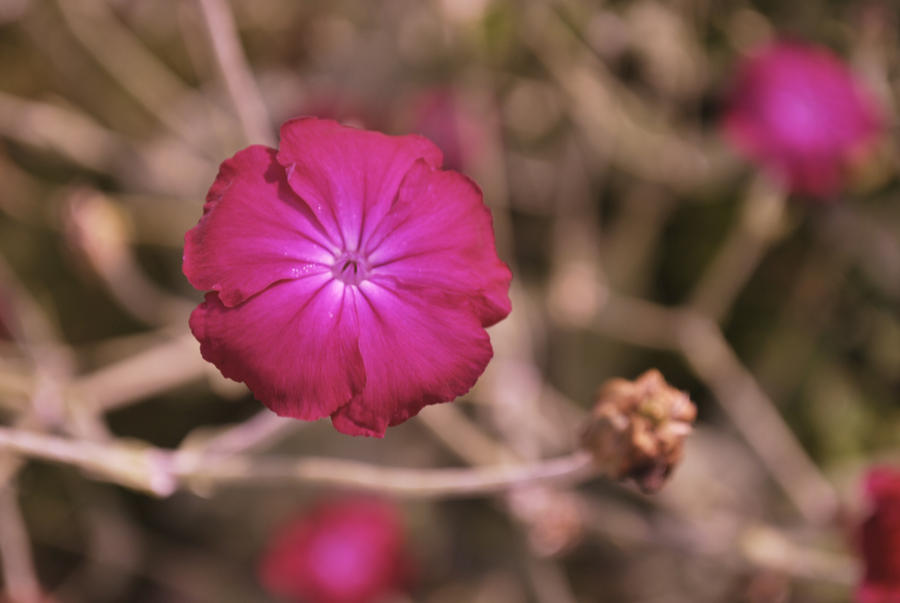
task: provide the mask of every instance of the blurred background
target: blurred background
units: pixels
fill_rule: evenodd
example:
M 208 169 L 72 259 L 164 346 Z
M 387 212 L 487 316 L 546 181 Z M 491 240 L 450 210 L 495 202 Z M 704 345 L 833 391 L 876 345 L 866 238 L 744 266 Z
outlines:
M 412 586 L 384 601 L 458 602 L 848 602 L 862 572 L 853 535 L 865 511 L 860 482 L 869 465 L 900 460 L 900 164 L 894 127 L 900 76 L 897 4 L 891 1 L 595 0 L 430 0 L 225 2 L 221 0 L 0 0 L 0 467 L 0 551 L 6 595 L 10 601 L 109 602 L 202 602 L 275 601 L 258 582 L 259 557 L 279 525 L 331 491 L 298 482 L 225 484 L 192 479 L 173 492 L 139 463 L 107 469 L 125 457 L 103 451 L 213 449 L 244 454 L 349 458 L 389 466 L 431 468 L 534 461 L 572 452 L 599 384 L 656 368 L 700 407 L 697 425 L 670 483 L 655 496 L 603 479 L 565 487 L 526 486 L 495 496 L 398 498 L 415 573 Z M 380 440 L 344 437 L 324 421 L 311 424 L 276 419 L 239 384 L 227 381 L 201 359 L 186 318 L 201 298 L 181 274 L 183 236 L 196 222 L 219 163 L 249 143 L 276 144 L 277 125 L 296 115 L 316 115 L 390 133 L 422 132 L 443 148 L 446 164 L 477 181 L 494 216 L 498 251 L 513 270 L 513 314 L 491 330 L 496 356 L 474 390 L 455 404 L 430 407 Z M 828 47 L 847 64 L 881 107 L 884 128 L 864 157 L 847 168 L 839 191 L 823 200 L 795 195 L 729 147 L 720 126 L 737 66 L 754 49 L 785 36 Z M 23 441 L 21 433 L 53 437 Z

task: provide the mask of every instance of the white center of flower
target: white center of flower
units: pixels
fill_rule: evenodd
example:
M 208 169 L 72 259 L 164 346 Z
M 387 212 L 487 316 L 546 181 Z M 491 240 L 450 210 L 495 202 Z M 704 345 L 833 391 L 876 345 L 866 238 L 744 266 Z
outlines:
M 365 258 L 359 252 L 344 252 L 335 257 L 335 261 L 332 267 L 332 271 L 335 277 L 348 285 L 358 285 L 367 278 L 369 271 L 369 265 Z

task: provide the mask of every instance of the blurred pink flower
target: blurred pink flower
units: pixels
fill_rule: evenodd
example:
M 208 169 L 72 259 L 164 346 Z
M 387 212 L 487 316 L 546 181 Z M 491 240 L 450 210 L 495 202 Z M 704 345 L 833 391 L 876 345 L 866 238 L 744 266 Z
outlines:
M 383 437 L 387 426 L 401 423 L 429 404 L 452 400 L 472 387 L 493 354 L 485 328 L 508 315 L 510 271 L 497 257 L 490 215 L 475 184 L 456 172 L 440 170 L 441 153 L 429 140 L 416 136 L 392 137 L 311 118 L 288 121 L 281 129 L 281 149 L 251 146 L 224 162 L 209 192 L 200 223 L 186 234 L 183 268 L 188 280 L 198 289 L 210 291 L 190 319 L 190 328 L 201 344 L 201 354 L 229 378 L 246 383 L 256 397 L 278 414 L 310 421 L 330 415 L 335 428 L 347 434 Z
M 402 523 L 395 509 L 385 502 L 364 498 L 321 503 L 281 528 L 271 541 L 261 561 L 259 573 L 262 584 L 271 594 L 291 600 L 312 603 L 364 603 L 378 600 L 386 595 L 403 589 L 409 581 L 412 565 L 406 551 Z
M 864 151 L 883 127 L 880 112 L 873 98 L 842 61 L 825 48 L 794 42 L 782 41 L 760 49 L 740 66 L 731 93 L 723 125 L 727 137 L 743 154 L 770 170 L 795 192 L 816 197 L 826 197 L 839 191 L 846 166 Z
M 900 603 L 900 470 L 883 467 L 873 469 L 868 473 L 865 483 L 865 491 L 871 505 L 871 514 L 860 527 L 860 545 L 864 563 L 864 575 L 862 583 L 856 593 L 856 603 Z
M 413 101 L 412 108 L 413 129 L 432 140 L 440 147 L 444 154 L 445 164 L 451 169 L 462 170 L 476 161 L 484 145 L 480 127 L 476 120 L 463 106 L 461 99 L 451 88 L 435 88 L 422 93 Z
M 385 110 L 374 99 L 367 99 L 347 91 L 336 88 L 321 87 L 310 92 L 292 114 L 310 116 L 337 121 L 344 124 L 361 128 L 376 129 L 383 129 L 386 124 Z

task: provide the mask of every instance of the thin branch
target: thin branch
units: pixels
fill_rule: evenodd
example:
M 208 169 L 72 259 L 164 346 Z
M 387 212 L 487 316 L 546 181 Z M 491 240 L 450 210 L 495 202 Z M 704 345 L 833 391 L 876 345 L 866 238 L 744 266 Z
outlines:
M 272 411 L 265 409 L 241 423 L 216 430 L 204 427 L 198 428 L 190 433 L 182 444 L 183 449 L 196 444 L 195 449 L 204 453 L 223 454 L 229 454 L 252 451 L 269 446 L 274 442 L 310 424 L 275 415 Z
M 758 566 L 771 568 L 776 571 L 786 573 L 792 576 L 818 582 L 823 582 L 851 586 L 857 582 L 859 574 L 858 561 L 851 556 L 812 548 L 794 542 L 774 528 L 761 525 L 744 528 L 739 538 L 739 548 L 746 560 Z
M 533 592 L 538 603 L 577 603 L 577 599 L 574 594 L 569 580 L 559 562 L 548 558 L 539 558 L 530 553 L 527 562 L 529 581 Z
M 70 245 L 78 249 L 83 255 L 112 296 L 122 307 L 136 318 L 152 325 L 165 324 L 184 324 L 194 305 L 191 301 L 170 294 L 158 286 L 145 273 L 137 259 L 133 249 L 130 230 L 119 205 L 99 190 L 85 187 L 74 190 L 66 202 L 66 232 Z
M 197 0 L 204 19 L 217 65 L 236 110 L 248 143 L 264 144 L 271 146 L 275 144 L 266 107 L 246 60 L 237 32 L 234 18 L 227 4 L 221 0 Z
M 30 457 L 67 464 L 92 472 L 100 479 L 161 496 L 169 496 L 178 489 L 195 485 L 203 487 L 245 484 L 271 484 L 282 486 L 290 483 L 349 488 L 410 497 L 446 497 L 481 496 L 527 485 L 551 483 L 579 483 L 597 475 L 590 453 L 580 451 L 564 456 L 532 463 L 491 466 L 474 469 L 421 469 L 389 468 L 361 462 L 316 457 L 294 458 L 275 456 L 224 455 L 184 450 L 168 450 L 145 445 L 116 442 L 98 443 L 0 427 L 0 448 Z
M 692 316 L 680 325 L 680 347 L 686 360 L 696 374 L 711 388 L 719 403 L 771 473 L 807 520 L 817 524 L 825 523 L 834 518 L 839 506 L 839 500 L 834 488 L 823 476 L 783 419 L 774 404 L 747 369 L 743 366 L 716 324 L 704 317 Z
M 217 155 L 217 150 L 197 143 L 197 124 L 173 112 L 176 101 L 189 101 L 196 106 L 204 106 L 208 117 L 216 117 L 219 112 L 200 95 L 188 86 L 166 65 L 147 49 L 140 39 L 116 18 L 104 0 L 83 0 L 76 2 L 69 0 L 57 0 L 66 25 L 81 45 L 107 73 L 111 76 L 147 111 L 152 115 L 176 138 L 198 151 Z
M 786 197 L 785 191 L 768 183 L 764 178 L 759 178 L 752 186 L 744 202 L 739 221 L 730 232 L 710 265 L 693 291 L 689 304 L 699 312 L 718 322 L 725 318 L 741 290 L 749 280 L 770 246 L 785 233 L 784 213 Z
M 18 97 L 0 91 L 0 135 L 30 146 L 55 152 L 76 165 L 100 172 L 114 172 L 123 156 L 131 152 L 129 145 L 116 133 L 105 128 L 88 116 L 74 109 Z
M 185 334 L 100 369 L 73 381 L 67 391 L 67 396 L 100 412 L 107 412 L 136 401 L 168 390 L 173 387 L 199 379 L 205 375 L 210 365 L 200 357 L 196 340 L 190 334 Z
M 691 137 L 660 121 L 654 110 L 614 78 L 606 67 L 585 47 L 552 6 L 545 2 L 523 2 L 525 16 L 522 39 L 569 98 L 572 117 L 600 158 L 618 163 L 621 167 L 648 180 L 681 188 L 691 188 L 716 177 L 722 177 L 730 171 L 721 159 L 707 149 L 709 142 L 691 141 Z
M 589 453 L 579 451 L 566 456 L 530 463 L 487 466 L 469 469 L 420 469 L 388 468 L 366 463 L 313 457 L 303 459 L 231 457 L 220 463 L 202 457 L 187 459 L 188 465 L 176 468 L 176 474 L 185 480 L 209 481 L 220 484 L 261 481 L 282 485 L 291 481 L 335 487 L 350 488 L 402 496 L 432 498 L 478 496 L 497 493 L 528 485 L 555 483 L 578 483 L 598 475 Z
M 18 603 L 34 603 L 40 599 L 41 590 L 34 565 L 29 537 L 19 505 L 16 490 L 11 483 L 0 488 L 0 556 L 2 560 L 3 581 L 9 600 Z
M 517 456 L 506 446 L 490 438 L 465 416 L 459 408 L 449 404 L 443 404 L 425 410 L 418 415 L 418 422 L 422 424 L 446 447 L 467 464 L 475 466 L 515 460 Z

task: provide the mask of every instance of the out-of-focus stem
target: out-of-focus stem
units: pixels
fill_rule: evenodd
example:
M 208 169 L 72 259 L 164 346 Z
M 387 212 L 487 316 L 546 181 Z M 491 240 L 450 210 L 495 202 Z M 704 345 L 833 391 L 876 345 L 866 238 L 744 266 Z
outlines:
M 236 29 L 234 18 L 227 4 L 221 0 L 197 0 L 204 19 L 217 65 L 236 110 L 248 143 L 275 146 L 267 111 L 262 97 L 247 63 Z
M 775 406 L 750 373 L 741 363 L 714 322 L 704 317 L 690 316 L 680 324 L 679 337 L 680 350 L 693 370 L 712 390 L 720 405 L 762 461 L 770 473 L 809 522 L 821 524 L 833 518 L 838 510 L 839 500 L 834 488 L 822 475 L 785 422 Z
M 557 561 L 546 558 L 539 558 L 530 554 L 528 561 L 528 572 L 529 580 L 537 601 L 541 603 L 578 603 L 563 569 Z
M 69 439 L 39 433 L 0 427 L 0 448 L 26 456 L 72 465 L 91 472 L 102 479 L 161 496 L 169 496 L 179 488 L 195 483 L 214 486 L 272 483 L 281 486 L 290 483 L 349 488 L 410 497 L 444 497 L 483 496 L 527 485 L 554 483 L 577 483 L 595 476 L 597 472 L 590 453 L 579 451 L 566 456 L 529 463 L 489 466 L 470 469 L 421 469 L 389 468 L 361 462 L 316 457 L 294 458 L 274 456 L 223 455 L 191 450 L 167 450 L 144 445 Z
M 147 49 L 137 37 L 117 20 L 104 0 L 57 0 L 66 24 L 85 50 L 146 110 L 171 132 L 177 139 L 199 151 L 217 154 L 215 149 L 205 149 L 191 133 L 196 131 L 196 124 L 190 123 L 172 111 L 173 101 L 189 99 L 196 104 L 202 103 L 208 107 L 208 113 L 216 111 L 203 98 L 183 83 L 169 68 Z
M 0 91 L 0 135 L 36 148 L 54 151 L 77 165 L 96 171 L 115 171 L 115 165 L 130 149 L 118 135 L 102 126 L 89 117 L 73 109 L 61 107 L 47 103 L 21 98 Z
M 719 159 L 683 133 L 677 132 L 667 124 L 660 123 L 652 108 L 628 91 L 611 76 L 606 68 L 581 42 L 548 3 L 535 1 L 522 4 L 524 14 L 523 40 L 569 97 L 571 116 L 601 159 L 614 161 L 627 170 L 651 181 L 670 185 L 676 188 L 692 188 L 714 176 L 718 177 L 730 171 L 720 166 L 713 166 L 712 162 Z
M 232 457 L 224 463 L 211 462 L 208 467 L 185 468 L 176 472 L 184 479 L 210 480 L 222 484 L 257 480 L 279 484 L 292 481 L 337 487 L 350 488 L 410 497 L 450 497 L 481 496 L 498 493 L 527 485 L 573 483 L 584 481 L 596 475 L 592 457 L 587 453 L 580 451 L 566 456 L 530 463 L 484 466 L 467 469 L 412 469 L 390 468 L 358 462 L 319 458 L 295 459 L 253 459 Z
M 418 415 L 418 421 L 429 429 L 431 433 L 458 456 L 469 464 L 474 466 L 491 464 L 515 459 L 516 455 L 505 446 L 493 440 L 476 427 L 457 407 L 444 403 L 425 410 Z
M 660 242 L 660 234 L 676 206 L 675 201 L 659 186 L 645 185 L 637 187 L 625 196 L 622 209 L 614 221 L 606 229 L 601 255 L 605 272 L 611 285 L 622 293 L 640 294 L 646 286 L 646 281 L 653 272 L 649 265 Z
M 41 591 L 34 567 L 30 542 L 26 527 L 22 516 L 15 487 L 11 483 L 0 487 L 0 552 L 5 590 L 9 601 L 16 603 L 35 603 L 40 600 Z
M 217 454 L 229 454 L 256 450 L 269 445 L 275 441 L 309 424 L 278 416 L 266 408 L 252 417 L 238 424 L 221 429 L 213 433 L 197 445 L 197 449 L 206 452 Z M 192 441 L 194 437 L 193 431 L 185 440 Z M 199 428 L 205 432 L 209 432 L 209 428 Z
M 772 568 L 776 571 L 818 582 L 822 581 L 850 586 L 858 580 L 858 572 L 856 560 L 846 555 L 814 549 L 798 545 L 773 528 L 759 525 L 746 528 L 739 537 L 739 548 L 746 559 L 759 566 Z
M 71 245 L 80 251 L 120 305 L 138 319 L 151 324 L 184 324 L 194 304 L 165 292 L 144 273 L 132 249 L 130 229 L 118 205 L 101 192 L 93 189 L 83 188 L 73 192 L 66 205 L 66 233 Z
M 784 212 L 786 197 L 782 189 L 769 183 L 765 178 L 758 178 L 751 188 L 745 200 L 738 223 L 730 232 L 710 265 L 693 291 L 689 304 L 699 312 L 718 322 L 725 318 L 741 290 L 750 278 L 768 249 L 784 232 Z
M 173 387 L 202 377 L 210 367 L 198 353 L 198 344 L 191 335 L 185 334 L 74 380 L 67 389 L 67 396 L 100 412 L 106 412 L 130 403 L 167 390 Z

